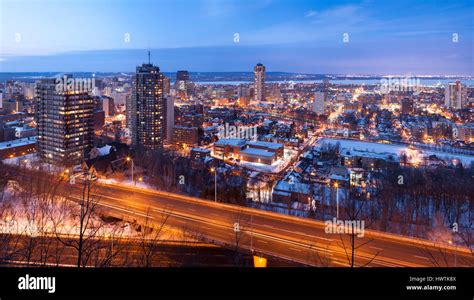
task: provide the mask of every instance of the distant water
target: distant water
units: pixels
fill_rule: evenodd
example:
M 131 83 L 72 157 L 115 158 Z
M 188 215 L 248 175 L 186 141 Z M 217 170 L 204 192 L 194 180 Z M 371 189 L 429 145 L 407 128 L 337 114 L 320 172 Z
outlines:
M 382 81 L 379 79 L 346 79 L 342 80 L 337 78 L 336 80 L 329 80 L 329 83 L 334 84 L 343 84 L 347 85 L 351 84 L 356 85 L 379 85 Z M 443 86 L 450 82 L 453 82 L 457 79 L 420 79 L 419 83 L 423 86 Z M 198 81 L 194 83 L 203 84 L 213 84 L 230 85 L 249 84 L 253 81 Z M 275 81 L 267 80 L 266 83 L 287 83 L 291 82 L 296 83 L 305 83 L 309 84 L 316 83 L 321 83 L 324 81 L 322 80 L 279 80 Z M 474 87 L 474 80 L 470 79 L 466 80 L 461 80 L 462 83 L 470 87 Z
M 230 85 L 249 84 L 253 82 L 253 72 L 190 72 L 190 77 L 193 82 L 200 84 L 211 84 Z M 266 83 L 306 83 L 310 84 L 315 83 L 322 83 L 324 78 L 332 75 L 316 74 L 307 74 L 303 75 L 295 73 L 271 72 L 267 72 Z M 0 81 L 4 81 L 12 79 L 29 82 L 33 82 L 38 79 L 46 77 L 54 77 L 63 73 L 55 72 L 0 72 Z M 373 76 L 369 78 L 354 78 L 342 79 L 341 76 L 335 79 L 328 79 L 331 84 L 378 85 L 381 83 L 381 77 L 377 76 Z M 132 76 L 132 72 L 123 73 L 111 72 L 100 72 L 96 73 L 90 72 L 72 72 L 75 77 L 91 77 L 94 73 L 97 77 Z M 422 86 L 442 86 L 449 82 L 453 82 L 457 78 L 419 78 L 419 81 Z M 474 80 L 471 76 L 458 79 L 464 84 L 474 88 Z M 171 78 L 173 82 L 176 77 L 176 73 L 172 72 L 165 72 L 165 76 Z M 415 76 L 410 79 L 416 79 Z

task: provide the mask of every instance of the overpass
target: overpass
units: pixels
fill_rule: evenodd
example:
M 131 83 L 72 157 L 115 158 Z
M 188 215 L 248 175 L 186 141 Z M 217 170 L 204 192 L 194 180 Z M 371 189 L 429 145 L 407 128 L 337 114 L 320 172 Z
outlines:
M 98 184 L 91 192 L 98 199 L 101 209 L 110 214 L 128 221 L 145 222 L 149 224 L 159 224 L 167 216 L 166 225 L 178 228 L 185 228 L 209 242 L 246 251 L 251 251 L 257 254 L 314 266 L 349 266 L 352 249 L 350 245 L 350 236 L 345 234 L 326 234 L 324 221 L 301 218 L 255 209 L 210 201 L 178 194 L 114 184 Z M 354 254 L 356 266 L 395 267 L 431 267 L 436 266 L 435 262 L 442 266 L 473 267 L 474 261 L 471 250 L 465 247 L 434 243 L 430 241 L 365 229 L 364 237 L 356 237 Z M 76 201 L 81 201 L 82 185 L 78 184 L 70 188 L 70 197 Z

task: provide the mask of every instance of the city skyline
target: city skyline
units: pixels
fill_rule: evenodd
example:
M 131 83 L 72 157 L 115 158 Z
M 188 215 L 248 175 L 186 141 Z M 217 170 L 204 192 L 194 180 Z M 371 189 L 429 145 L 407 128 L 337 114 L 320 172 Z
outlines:
M 0 0 L 0 261 L 1 299 L 14 295 L 20 299 L 48 295 L 66 298 L 127 296 L 132 299 L 148 295 L 227 297 L 222 287 L 233 295 L 267 297 L 273 293 L 288 299 L 300 299 L 301 288 L 317 282 L 315 294 L 329 292 L 346 296 L 394 295 L 416 299 L 441 295 L 453 300 L 466 293 L 474 262 L 474 0 L 449 1 L 301 0 Z M 251 272 L 253 268 L 277 268 L 274 280 L 270 271 Z M 274 288 L 274 282 L 296 281 L 296 285 Z M 177 282 L 191 283 L 184 289 L 173 289 Z M 222 289 L 207 288 L 211 281 Z
M 268 71 L 345 74 L 415 74 L 473 75 L 472 2 L 441 3 L 431 2 L 416 4 L 405 10 L 407 1 L 374 5 L 372 1 L 329 3 L 310 1 L 299 1 L 295 4 L 285 1 L 220 1 L 179 1 L 175 3 L 142 1 L 137 6 L 125 1 L 111 3 L 107 1 L 74 3 L 67 2 L 57 6 L 55 1 L 44 2 L 40 5 L 29 1 L 20 2 L 2 1 L 0 72 L 38 71 L 133 71 L 137 62 L 145 61 L 143 52 L 152 49 L 152 62 L 166 72 L 180 69 L 207 72 L 251 70 L 254 64 L 260 61 L 268 66 Z M 39 28 L 34 26 L 45 14 L 51 15 L 55 22 L 47 22 Z M 33 9 L 29 10 L 19 9 L 26 4 Z M 441 12 L 443 19 L 436 18 Z M 20 16 L 24 22 L 17 22 Z

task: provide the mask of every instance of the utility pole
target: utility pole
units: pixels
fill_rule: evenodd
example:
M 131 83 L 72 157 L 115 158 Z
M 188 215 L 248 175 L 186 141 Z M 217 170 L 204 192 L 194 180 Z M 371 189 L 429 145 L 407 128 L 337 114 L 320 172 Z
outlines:
M 251 221 L 250 219 L 251 224 L 251 228 L 250 243 L 250 247 L 251 253 L 255 252 L 253 250 L 253 214 L 249 217 L 251 217 Z
M 336 214 L 336 218 L 338 221 L 339 217 L 339 196 L 338 189 L 339 185 L 337 181 L 334 185 L 336 188 L 336 206 L 337 204 L 336 210 L 337 208 Z

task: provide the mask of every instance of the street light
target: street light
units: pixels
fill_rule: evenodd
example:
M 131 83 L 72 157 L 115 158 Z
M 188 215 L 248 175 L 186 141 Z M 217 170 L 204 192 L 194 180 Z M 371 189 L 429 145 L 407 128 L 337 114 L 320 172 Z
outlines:
M 336 202 L 337 206 L 336 217 L 337 221 L 339 218 L 339 199 L 338 186 L 339 188 L 338 182 L 335 182 L 334 186 L 336 189 Z
M 129 156 L 128 156 L 125 158 L 127 162 L 131 161 L 132 169 L 132 181 L 134 185 L 136 185 L 134 179 L 134 163 L 133 159 Z
M 131 162 L 132 169 L 132 173 L 131 175 L 134 186 L 136 185 L 136 183 L 134 179 L 134 161 L 132 157 L 130 156 L 125 156 L 127 157 L 120 158 L 111 162 L 111 164 L 115 164 L 113 163 L 125 160 L 127 162 Z
M 213 167 L 209 170 L 212 172 L 214 172 L 215 176 L 215 202 L 217 202 L 217 169 Z

